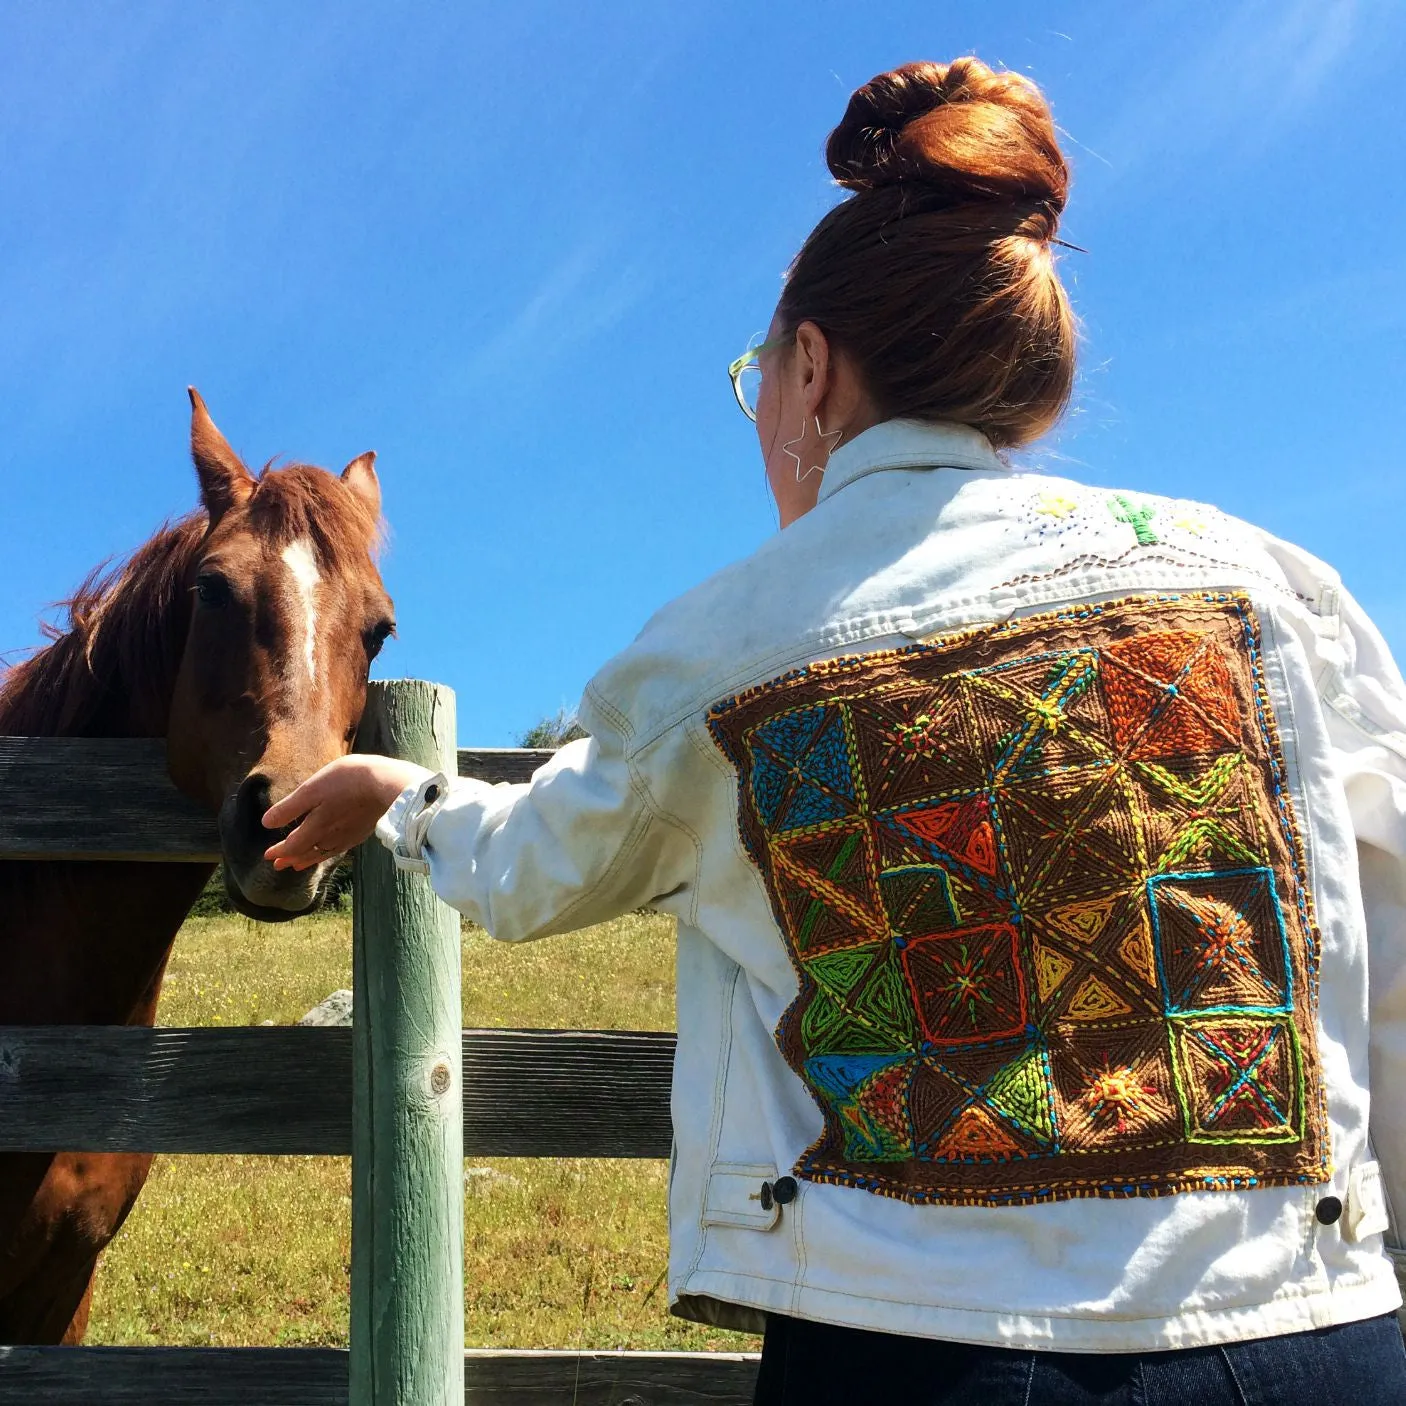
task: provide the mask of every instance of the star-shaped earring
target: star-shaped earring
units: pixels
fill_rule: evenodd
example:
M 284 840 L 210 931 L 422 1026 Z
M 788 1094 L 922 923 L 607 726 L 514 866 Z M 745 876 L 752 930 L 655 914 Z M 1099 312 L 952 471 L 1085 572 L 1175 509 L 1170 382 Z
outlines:
M 843 433 L 841 429 L 831 432 L 825 432 L 822 428 L 817 415 L 814 419 L 816 432 L 825 448 L 825 461 L 802 470 L 801 455 L 793 450 L 791 446 L 803 442 L 807 434 L 807 425 L 804 419 L 800 434 L 783 445 L 783 451 L 796 463 L 796 481 L 800 483 L 817 471 L 823 474 L 828 464 L 828 460 Z

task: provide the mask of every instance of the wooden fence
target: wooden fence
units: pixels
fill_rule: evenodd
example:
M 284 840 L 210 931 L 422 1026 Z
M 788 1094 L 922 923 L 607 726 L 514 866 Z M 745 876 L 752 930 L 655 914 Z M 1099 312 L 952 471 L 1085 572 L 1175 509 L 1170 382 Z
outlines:
M 170 1406 L 479 1406 L 684 1406 L 741 1406 L 751 1399 L 756 1359 L 740 1354 L 463 1351 L 463 1156 L 668 1157 L 673 1034 L 659 1032 L 460 1030 L 458 918 L 373 842 L 355 855 L 354 936 L 355 1023 L 351 1029 L 279 1028 L 0 1027 L 0 1150 L 351 1155 L 353 1172 L 351 1349 L 0 1347 L 0 1406 L 48 1406 L 72 1402 Z M 214 823 L 170 786 L 160 742 L 0 737 L 0 858 L 209 862 L 220 854 Z M 548 751 L 454 748 L 453 694 L 432 684 L 407 681 L 373 686 L 359 745 L 491 781 L 527 779 Z

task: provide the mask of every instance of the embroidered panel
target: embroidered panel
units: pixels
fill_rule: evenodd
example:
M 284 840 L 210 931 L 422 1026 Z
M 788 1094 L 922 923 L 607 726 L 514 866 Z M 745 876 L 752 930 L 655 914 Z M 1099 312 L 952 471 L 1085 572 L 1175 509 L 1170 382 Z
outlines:
M 1330 1175 L 1315 1026 L 1317 939 L 1275 721 L 1261 675 L 1258 622 L 1244 597 L 1202 594 L 1140 598 L 1033 616 L 925 645 L 816 664 L 716 705 L 708 718 L 714 739 L 738 770 L 740 834 L 762 875 L 801 985 L 778 1027 L 777 1043 L 824 1113 L 824 1130 L 795 1173 L 914 1201 L 1001 1204 L 1320 1182 Z
M 1290 591 L 1281 573 L 1266 570 L 1266 564 L 1247 559 L 1244 527 L 1212 506 L 1184 500 L 1143 497 L 1033 476 L 1022 482 L 1026 501 L 1016 507 L 1010 526 L 1023 545 L 1035 543 L 1059 544 L 1058 561 L 1046 570 L 1022 573 L 1001 581 L 1001 587 L 1011 587 L 1099 570 L 1154 564 L 1193 569 L 1233 567 L 1235 575 L 1259 579 L 1281 593 Z

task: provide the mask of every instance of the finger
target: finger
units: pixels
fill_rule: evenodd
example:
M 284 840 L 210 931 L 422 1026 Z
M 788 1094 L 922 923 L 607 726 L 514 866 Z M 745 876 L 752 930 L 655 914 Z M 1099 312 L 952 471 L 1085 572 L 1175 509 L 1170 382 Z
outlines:
M 305 870 L 321 863 L 326 856 L 316 853 L 310 853 L 303 851 L 287 853 L 271 858 L 272 865 L 277 870 L 290 869 Z
M 335 796 L 346 757 L 335 760 L 319 769 L 266 811 L 263 821 L 266 828 L 274 828 L 297 821 L 314 810 L 323 801 Z
M 318 855 L 306 858 L 296 859 L 286 858 L 278 859 L 273 862 L 274 869 L 280 871 L 291 869 L 298 872 L 302 872 L 315 867 L 322 862 Z
M 279 801 L 269 807 L 262 818 L 264 828 L 275 829 L 298 819 L 311 810 L 316 798 L 315 778 L 311 778 L 300 785 Z
M 273 805 L 264 813 L 263 822 L 266 828 L 277 828 L 299 820 L 326 800 L 341 805 L 349 793 L 355 791 L 357 779 L 363 768 L 362 759 L 346 756 L 331 761 L 307 778 L 284 798 Z
M 314 855 L 310 856 L 278 858 L 273 861 L 273 868 L 278 871 L 290 869 L 300 872 L 316 867 L 322 861 L 320 856 Z
M 327 858 L 332 851 L 330 846 L 321 843 L 317 838 L 315 829 L 306 821 L 294 829 L 289 835 L 266 850 L 264 857 L 278 869 L 288 868 L 305 869 L 320 863 Z

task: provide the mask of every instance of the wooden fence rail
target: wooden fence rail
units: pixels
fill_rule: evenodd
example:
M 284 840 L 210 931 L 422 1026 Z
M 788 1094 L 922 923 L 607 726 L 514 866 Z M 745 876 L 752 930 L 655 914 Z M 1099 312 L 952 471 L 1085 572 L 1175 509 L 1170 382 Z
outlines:
M 0 795 L 8 799 L 0 809 L 0 859 L 134 860 L 156 862 L 215 862 L 221 855 L 214 819 L 173 787 L 166 773 L 163 740 L 0 737 Z M 462 748 L 457 751 L 457 773 L 488 781 L 525 781 L 553 753 L 540 749 Z
M 307 1027 L 248 1028 L 0 1027 L 0 1150 L 348 1155 L 352 1147 L 352 1030 Z M 464 1152 L 471 1156 L 664 1158 L 670 1154 L 669 1098 L 675 1037 L 671 1032 L 471 1030 L 462 1032 Z
M 177 1400 L 196 1406 L 348 1406 L 348 1352 L 335 1349 L 193 1348 L 62 1348 L 0 1347 L 0 1406 L 152 1406 L 156 1401 Z M 757 1374 L 755 1358 L 746 1354 L 706 1353 L 491 1351 L 464 1353 L 465 1406 L 748 1406 Z

